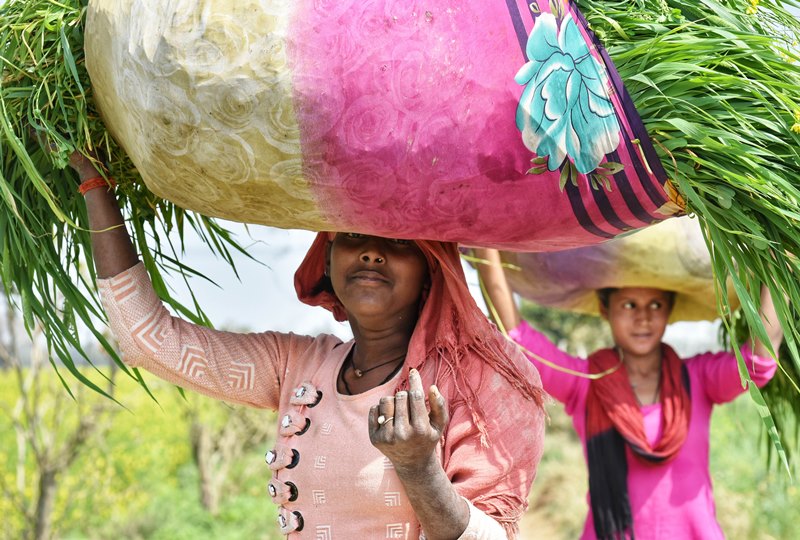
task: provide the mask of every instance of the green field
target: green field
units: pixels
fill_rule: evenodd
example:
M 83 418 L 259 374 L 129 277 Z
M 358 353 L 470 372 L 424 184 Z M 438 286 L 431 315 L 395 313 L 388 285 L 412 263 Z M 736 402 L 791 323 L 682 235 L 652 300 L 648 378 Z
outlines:
M 20 426 L 23 431 L 38 433 L 36 443 L 39 453 L 58 450 L 75 434 L 79 417 L 90 418 L 93 429 L 71 466 L 56 477 L 57 487 L 52 512 L 52 537 L 62 539 L 280 539 L 275 523 L 276 511 L 265 490 L 270 473 L 263 461 L 275 415 L 268 411 L 244 410 L 192 395 L 182 396 L 174 387 L 147 377 L 158 404 L 127 377 L 118 375 L 115 395 L 125 408 L 73 385 L 77 399 L 70 399 L 51 372 L 39 382 L 37 393 L 38 429 L 31 432 L 28 425 Z M 758 418 L 747 397 L 716 410 L 713 423 L 712 462 L 719 518 L 729 539 L 797 539 L 796 521 L 800 514 L 800 489 L 789 483 L 785 470 L 767 466 Z M 569 420 L 557 405 L 551 408 L 552 419 L 546 443 L 546 451 L 531 498 L 531 508 L 524 522 L 525 538 L 577 538 L 585 513 L 585 476 L 583 459 Z M 14 371 L 0 371 L 0 444 L 0 470 L 4 495 L 0 500 L 1 536 L 10 539 L 33 538 L 30 516 L 34 508 L 40 467 L 29 444 L 23 457 L 24 467 L 17 467 L 21 447 L 11 417 L 19 416 L 19 388 Z M 244 418 L 246 422 L 236 441 L 237 452 L 220 488 L 219 507 L 214 515 L 201 504 L 199 470 L 192 456 L 191 427 L 193 422 L 222 437 L 224 428 Z M 220 470 L 225 461 L 222 451 L 213 463 Z

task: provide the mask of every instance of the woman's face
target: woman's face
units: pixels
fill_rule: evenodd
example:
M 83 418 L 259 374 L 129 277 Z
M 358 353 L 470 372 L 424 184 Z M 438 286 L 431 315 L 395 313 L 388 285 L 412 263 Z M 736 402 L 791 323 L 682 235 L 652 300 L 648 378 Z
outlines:
M 334 291 L 349 314 L 359 320 L 366 318 L 385 319 L 388 323 L 416 320 L 421 293 L 428 279 L 428 266 L 424 255 L 414 241 L 378 237 L 352 233 L 337 233 L 333 239 L 329 253 L 329 274 Z
M 659 349 L 671 311 L 672 294 L 661 289 L 649 288 L 620 288 L 609 295 L 608 307 L 601 306 L 601 313 L 607 320 L 610 326 L 615 343 L 627 357 L 640 357 L 652 354 Z

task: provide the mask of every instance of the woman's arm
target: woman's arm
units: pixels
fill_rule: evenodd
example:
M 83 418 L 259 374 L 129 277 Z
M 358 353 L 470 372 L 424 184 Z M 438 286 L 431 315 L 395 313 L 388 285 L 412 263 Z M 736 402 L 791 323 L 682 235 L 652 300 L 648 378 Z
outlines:
M 136 367 L 141 367 L 174 384 L 206 394 L 214 398 L 263 408 L 276 408 L 279 402 L 280 380 L 288 357 L 295 354 L 312 354 L 316 343 L 307 339 L 271 333 L 257 334 L 239 334 L 219 331 L 196 325 L 172 316 L 155 293 L 146 271 L 141 266 L 112 189 L 100 186 L 85 193 L 91 233 L 93 255 L 98 277 L 98 288 L 110 326 L 126 363 Z M 92 161 L 77 152 L 70 157 L 70 165 L 78 172 L 81 182 L 100 176 Z
M 501 264 L 501 257 L 496 249 L 474 249 L 474 257 L 483 260 L 476 263 L 476 268 L 482 283 L 484 292 L 491 316 L 494 321 L 504 332 L 508 332 L 518 327 L 521 321 L 521 317 Z
M 115 196 L 112 189 L 102 187 L 89 190 L 85 195 L 85 199 L 89 221 L 93 256 L 98 277 L 103 278 L 111 277 L 134 266 L 138 261 L 138 257 L 126 227 Z M 101 176 L 92 161 L 76 151 L 70 158 L 70 165 L 78 173 L 81 182 L 96 177 Z
M 482 410 L 485 432 L 478 428 L 470 410 L 463 402 L 451 413 L 446 399 L 437 387 L 430 387 L 428 394 L 430 412 L 426 409 L 422 383 L 418 373 L 413 370 L 409 378 L 409 391 L 382 398 L 379 405 L 372 408 L 369 417 L 370 440 L 392 462 L 409 498 L 427 539 L 504 540 L 515 538 L 519 522 L 527 506 L 527 499 L 542 454 L 545 419 L 544 409 L 536 401 L 528 399 L 501 377 L 481 389 L 476 405 Z M 529 371 L 531 380 L 540 385 L 538 373 L 518 353 L 510 352 L 517 355 L 520 369 Z M 478 384 L 481 370 L 470 370 L 465 384 Z M 449 383 L 444 395 L 458 393 Z
M 457 540 L 469 524 L 470 510 L 468 504 L 456 491 L 447 476 L 436 453 L 436 449 L 449 420 L 449 416 L 445 400 L 435 385 L 430 388 L 428 394 L 431 409 L 429 413 L 426 407 L 421 377 L 416 370 L 411 370 L 409 377 L 409 391 L 400 391 L 394 396 L 381 397 L 380 404 L 371 408 L 368 417 L 370 440 L 392 463 L 428 540 Z

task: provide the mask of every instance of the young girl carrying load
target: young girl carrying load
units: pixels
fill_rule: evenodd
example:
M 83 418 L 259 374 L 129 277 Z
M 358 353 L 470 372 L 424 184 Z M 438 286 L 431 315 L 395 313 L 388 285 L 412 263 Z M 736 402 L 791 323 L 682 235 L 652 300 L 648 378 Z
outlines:
M 724 537 L 716 518 L 709 467 L 709 424 L 713 406 L 731 401 L 744 391 L 734 352 L 705 353 L 683 360 L 662 340 L 675 298 L 674 293 L 658 289 L 629 287 L 597 291 L 601 314 L 610 327 L 615 347 L 597 351 L 584 360 L 567 355 L 521 318 L 496 250 L 476 250 L 475 256 L 485 262 L 476 265 L 499 321 L 508 331 L 508 336 L 529 352 L 529 359 L 539 370 L 545 390 L 564 405 L 583 444 L 589 475 L 589 511 L 581 539 L 648 539 L 659 540 L 720 539 Z M 776 363 L 765 345 L 757 341 L 746 344 L 740 349 L 752 381 L 760 387 L 767 383 L 776 371 Z M 764 287 L 761 294 L 761 315 L 774 351 L 778 351 L 783 335 L 769 292 Z M 603 375 L 593 379 L 569 373 Z M 562 368 L 557 369 L 539 360 L 539 356 Z

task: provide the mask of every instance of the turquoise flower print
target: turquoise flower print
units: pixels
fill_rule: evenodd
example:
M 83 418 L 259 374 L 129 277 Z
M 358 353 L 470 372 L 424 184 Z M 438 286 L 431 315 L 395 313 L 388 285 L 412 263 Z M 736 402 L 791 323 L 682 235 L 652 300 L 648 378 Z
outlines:
M 596 169 L 604 155 L 618 148 L 620 127 L 605 85 L 604 68 L 591 54 L 571 14 L 566 15 L 559 26 L 556 18 L 550 12 L 539 15 L 527 43 L 528 62 L 520 69 L 515 78 L 517 83 L 526 85 L 517 108 L 516 123 L 522 133 L 525 145 L 540 157 L 547 156 L 547 166 L 550 171 L 556 171 L 569 155 L 579 173 L 587 174 Z

